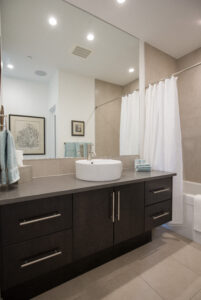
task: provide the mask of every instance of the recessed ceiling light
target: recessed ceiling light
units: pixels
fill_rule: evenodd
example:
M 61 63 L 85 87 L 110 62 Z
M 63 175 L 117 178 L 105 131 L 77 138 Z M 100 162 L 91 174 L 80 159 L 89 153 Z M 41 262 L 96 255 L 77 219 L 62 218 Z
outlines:
M 136 70 L 134 68 L 129 68 L 129 73 L 132 73 Z
M 125 3 L 126 0 L 117 0 L 118 3 L 121 4 Z
M 14 69 L 14 65 L 10 64 L 7 64 L 7 68 L 10 69 Z
M 54 17 L 49 17 L 48 21 L 51 26 L 56 26 L 57 24 L 57 19 Z
M 95 37 L 93 33 L 89 33 L 87 36 L 87 40 L 92 41 L 93 41 Z

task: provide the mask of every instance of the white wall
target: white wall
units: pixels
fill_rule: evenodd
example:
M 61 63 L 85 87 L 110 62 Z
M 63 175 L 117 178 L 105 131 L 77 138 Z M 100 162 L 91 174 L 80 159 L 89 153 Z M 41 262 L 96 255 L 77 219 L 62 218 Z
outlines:
M 57 109 L 57 157 L 64 157 L 64 142 L 90 142 L 95 144 L 95 111 L 94 113 L 95 105 L 95 81 L 93 78 L 77 75 L 72 74 L 61 71 L 59 73 L 59 97 Z M 71 137 L 71 120 L 85 121 L 85 137 Z
M 49 133 L 47 137 L 47 141 L 49 156 L 51 158 L 55 158 L 56 156 L 56 145 L 55 147 L 56 139 L 55 120 L 56 113 L 56 109 L 58 104 L 59 90 L 59 84 L 58 79 L 59 81 L 59 77 L 58 70 L 52 77 L 49 82 L 48 97 L 48 121 L 49 125 L 48 130 Z
M 48 107 L 49 109 L 53 107 L 55 105 L 57 105 L 59 92 L 59 74 L 57 71 L 50 80 L 49 82 L 48 99 L 49 97 L 48 103 Z
M 2 89 L 3 103 L 5 110 L 5 114 L 14 114 L 34 116 L 45 117 L 46 119 L 46 140 L 47 142 L 48 131 L 47 133 L 48 123 L 48 83 L 42 83 L 37 81 L 33 81 L 3 76 Z M 37 155 L 31 156 L 27 155 L 23 158 L 28 159 L 37 158 L 35 159 L 42 158 L 48 157 L 48 148 L 45 155 Z
M 64 142 L 79 142 L 79 141 L 95 143 L 95 114 L 94 110 L 95 106 L 95 80 L 92 78 L 68 73 L 60 71 L 53 76 L 49 83 L 19 79 L 8 77 L 4 77 L 2 86 L 3 94 L 3 102 L 6 114 L 15 114 L 46 117 L 46 155 L 40 156 L 30 156 L 26 155 L 24 159 L 50 158 L 54 157 L 54 149 L 55 141 L 53 133 L 52 115 L 50 111 L 54 105 L 56 108 L 56 147 L 57 157 L 64 157 Z M 71 137 L 71 120 L 76 120 L 85 121 L 85 137 Z

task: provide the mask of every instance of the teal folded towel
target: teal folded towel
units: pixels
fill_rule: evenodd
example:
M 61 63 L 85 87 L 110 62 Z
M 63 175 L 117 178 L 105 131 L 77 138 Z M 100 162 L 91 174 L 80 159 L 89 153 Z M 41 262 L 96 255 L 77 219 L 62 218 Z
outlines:
M 0 167 L 1 169 L 0 184 L 4 185 L 8 183 L 9 184 L 15 183 L 15 182 L 19 181 L 20 178 L 19 171 L 17 163 L 16 155 L 16 151 L 13 137 L 10 131 L 4 131 L 0 132 Z
M 19 181 L 20 177 L 19 172 L 16 155 L 16 150 L 15 146 L 14 139 L 10 131 L 7 131 L 7 168 L 8 184 L 12 184 L 18 181 Z
M 141 165 L 143 164 L 139 165 L 136 165 L 136 171 L 139 172 L 150 172 L 151 170 L 151 166 L 148 164 Z
M 88 154 L 88 145 L 91 145 L 91 143 L 87 143 L 75 142 L 77 143 L 71 142 L 67 142 L 66 144 L 65 142 L 65 146 L 64 153 L 65 157 L 73 157 L 77 158 L 82 157 L 87 158 Z
M 6 147 L 7 137 L 7 133 L 5 130 L 0 132 L 0 170 L 0 183 L 1 185 L 5 185 L 7 183 L 6 166 Z
M 65 154 L 64 152 L 65 157 L 76 157 L 76 152 L 75 143 L 74 143 L 69 142 L 65 143 Z
M 81 144 L 77 142 L 76 144 L 75 142 L 75 157 L 79 157 L 77 158 L 82 157 L 81 152 Z

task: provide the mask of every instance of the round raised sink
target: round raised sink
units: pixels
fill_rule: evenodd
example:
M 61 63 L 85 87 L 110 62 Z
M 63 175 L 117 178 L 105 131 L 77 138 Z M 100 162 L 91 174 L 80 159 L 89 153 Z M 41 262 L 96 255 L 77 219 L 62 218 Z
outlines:
M 122 173 L 122 162 L 118 160 L 106 159 L 94 159 L 92 160 L 80 160 L 76 161 L 76 178 L 83 180 L 90 181 L 107 181 L 116 180 L 120 178 Z

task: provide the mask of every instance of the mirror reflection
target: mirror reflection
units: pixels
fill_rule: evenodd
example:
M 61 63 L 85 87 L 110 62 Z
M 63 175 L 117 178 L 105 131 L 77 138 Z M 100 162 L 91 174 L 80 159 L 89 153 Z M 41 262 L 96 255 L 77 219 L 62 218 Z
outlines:
M 3 103 L 5 112 L 9 117 L 9 127 L 15 139 L 16 148 L 23 151 L 25 158 L 87 157 L 89 150 L 99 156 L 137 155 L 139 151 L 139 45 L 138 39 L 61 0 L 2 0 L 2 58 L 3 62 L 2 91 Z

